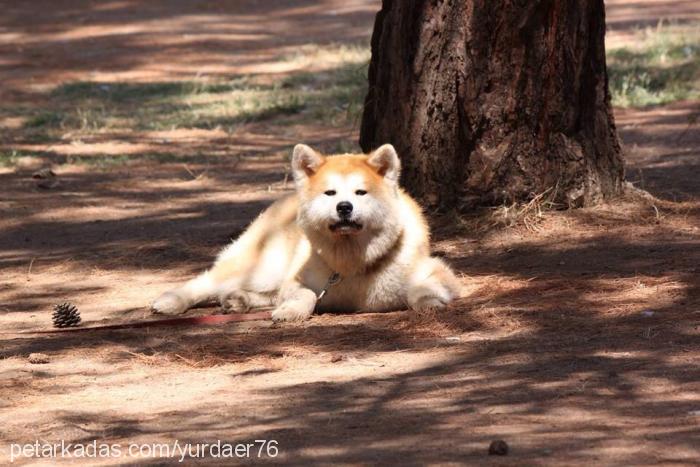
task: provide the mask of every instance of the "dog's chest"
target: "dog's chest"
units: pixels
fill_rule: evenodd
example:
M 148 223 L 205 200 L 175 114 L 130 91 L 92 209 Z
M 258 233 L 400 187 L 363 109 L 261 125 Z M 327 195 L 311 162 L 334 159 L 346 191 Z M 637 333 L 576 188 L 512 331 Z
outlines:
M 402 308 L 405 304 L 406 271 L 399 264 L 395 264 L 390 267 L 368 274 L 341 276 L 335 284 L 332 280 L 330 273 L 322 283 L 317 282 L 314 288 L 318 295 L 323 294 L 317 304 L 316 309 L 324 311 L 355 311 L 359 310 L 372 311 L 382 311 Z

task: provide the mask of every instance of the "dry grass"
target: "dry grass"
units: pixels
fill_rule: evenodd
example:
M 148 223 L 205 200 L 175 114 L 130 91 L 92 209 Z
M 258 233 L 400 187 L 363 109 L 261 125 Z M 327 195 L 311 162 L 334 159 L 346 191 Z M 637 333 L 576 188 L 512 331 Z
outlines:
M 0 109 L 0 121 L 13 121 L 10 144 L 0 144 L 0 165 L 16 165 L 19 159 L 33 154 L 19 148 L 29 144 L 44 146 L 50 149 L 60 145 L 73 145 L 128 137 L 132 139 L 150 132 L 200 129 L 232 135 L 249 123 L 262 122 L 279 127 L 282 133 L 288 125 L 322 121 L 332 125 L 357 124 L 365 92 L 369 51 L 366 46 L 343 44 L 301 46 L 294 54 L 283 58 L 292 71 L 284 75 L 250 74 L 228 79 L 216 79 L 204 76 L 188 81 L 121 83 L 82 81 L 61 84 L 48 93 L 45 105 L 40 109 L 22 106 L 16 106 Z M 109 165 L 120 164 L 136 158 L 153 159 L 163 162 L 179 159 L 172 153 L 160 151 L 148 154 L 142 151 L 138 154 L 116 154 L 100 158 L 72 158 L 70 162 Z
M 528 202 L 515 202 L 509 205 L 504 205 L 494 208 L 490 219 L 486 224 L 488 228 L 499 227 L 517 227 L 522 226 L 527 230 L 533 232 L 538 231 L 547 211 L 555 209 L 562 208 L 562 206 L 554 202 L 557 195 L 558 185 L 548 189 L 541 193 L 534 195 Z
M 640 107 L 663 104 L 686 99 L 694 99 L 700 97 L 700 24 L 680 25 L 669 25 L 660 20 L 655 28 L 648 27 L 638 32 L 636 43 L 621 47 L 609 46 L 607 57 L 610 79 L 610 86 L 614 105 L 622 107 Z

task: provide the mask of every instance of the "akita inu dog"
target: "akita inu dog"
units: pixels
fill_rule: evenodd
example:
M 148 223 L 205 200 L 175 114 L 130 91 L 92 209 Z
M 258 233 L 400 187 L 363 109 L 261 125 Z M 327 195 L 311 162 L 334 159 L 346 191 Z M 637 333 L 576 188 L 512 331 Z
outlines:
M 429 231 L 424 217 L 418 204 L 399 187 L 400 161 L 392 145 L 383 145 L 370 154 L 346 154 L 325 157 L 306 145 L 299 144 L 294 149 L 291 163 L 297 193 L 274 203 L 261 214 L 240 237 L 220 253 L 212 268 L 178 288 L 163 294 L 151 305 L 154 312 L 169 314 L 181 313 L 198 303 L 217 298 L 224 308 L 247 309 L 260 306 L 276 306 L 271 315 L 276 322 L 307 319 L 314 310 L 343 311 L 388 311 L 408 307 L 419 310 L 443 307 L 459 294 L 459 282 L 448 266 L 439 259 L 430 256 Z

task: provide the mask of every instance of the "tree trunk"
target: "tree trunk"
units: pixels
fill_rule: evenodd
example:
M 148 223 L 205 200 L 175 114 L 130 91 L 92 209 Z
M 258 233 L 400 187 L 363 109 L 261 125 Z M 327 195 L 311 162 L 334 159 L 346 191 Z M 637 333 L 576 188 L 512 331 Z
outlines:
M 590 205 L 620 193 L 623 179 L 623 165 L 610 104 L 604 45 L 605 20 L 603 0 L 383 0 L 382 9 L 377 15 L 372 38 L 372 56 L 369 71 L 369 87 L 361 125 L 360 144 L 365 152 L 389 142 L 395 146 L 403 162 L 402 182 L 412 194 L 428 204 L 449 208 L 462 203 L 496 203 L 526 199 L 546 191 L 566 206 Z

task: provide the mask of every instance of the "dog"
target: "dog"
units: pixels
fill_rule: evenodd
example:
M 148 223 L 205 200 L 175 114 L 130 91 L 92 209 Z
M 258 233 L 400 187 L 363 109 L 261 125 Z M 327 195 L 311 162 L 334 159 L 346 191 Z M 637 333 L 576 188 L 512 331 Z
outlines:
M 272 204 L 231 244 L 220 253 L 212 268 L 177 288 L 161 295 L 152 303 L 152 312 L 164 314 L 178 314 L 199 303 L 217 299 L 225 309 L 246 310 L 257 307 L 273 306 L 272 319 L 277 322 L 309 319 L 314 310 L 344 312 L 361 311 L 376 312 L 402 309 L 425 310 L 443 308 L 459 295 L 460 285 L 453 271 L 440 259 L 430 256 L 429 229 L 421 208 L 399 185 L 400 160 L 393 146 L 386 144 L 369 154 L 349 154 L 325 156 L 306 145 L 300 144 L 294 147 L 291 164 L 296 193 Z

